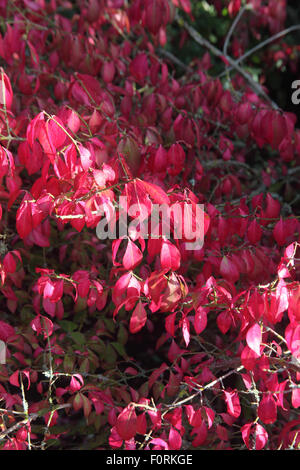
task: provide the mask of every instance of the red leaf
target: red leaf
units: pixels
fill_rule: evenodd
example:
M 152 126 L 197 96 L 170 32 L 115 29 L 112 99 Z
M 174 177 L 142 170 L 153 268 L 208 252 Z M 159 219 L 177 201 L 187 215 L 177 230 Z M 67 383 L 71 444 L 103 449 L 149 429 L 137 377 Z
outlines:
M 250 449 L 250 435 L 251 431 L 252 423 L 247 423 L 241 428 L 241 432 L 243 440 L 247 448 Z
M 156 185 L 152 183 L 146 182 L 147 181 L 136 180 L 136 184 L 140 186 L 142 191 L 144 191 L 149 194 L 155 203 L 160 204 L 169 204 L 169 198 L 168 196 L 163 189 Z
M 300 388 L 294 388 L 292 391 L 292 399 L 291 397 L 292 405 L 295 409 L 296 408 L 300 407 Z
M 182 329 L 183 337 L 185 342 L 186 348 L 189 344 L 190 340 L 190 325 L 189 321 L 187 317 L 184 317 L 182 321 Z
M 247 231 L 247 235 L 248 239 L 251 244 L 256 244 L 261 239 L 262 235 L 262 230 L 260 226 L 255 219 L 250 223 L 250 224 Z
M 132 334 L 136 333 L 141 330 L 144 326 L 147 320 L 147 314 L 143 305 L 141 301 L 139 301 L 136 306 L 132 314 L 130 321 L 129 329 Z
M 122 208 L 127 212 L 130 211 L 130 215 L 135 218 L 138 217 L 140 222 L 145 219 L 150 215 L 152 208 L 152 203 L 143 186 L 139 180 L 135 180 L 126 184 L 124 190 L 124 195 L 127 197 L 126 206 Z M 135 209 L 134 214 L 133 209 Z
M 109 445 L 113 448 L 119 448 L 122 446 L 123 442 L 123 440 L 119 435 L 117 431 L 115 426 L 111 428 L 111 432 L 109 438 Z
M 300 323 L 296 322 L 294 324 L 290 323 L 287 327 L 285 331 L 285 338 L 287 342 L 288 347 L 291 352 L 293 356 L 300 360 Z
M 180 0 L 181 5 L 184 11 L 188 14 L 192 13 L 191 12 L 191 5 L 190 0 Z
M 137 417 L 137 432 L 140 434 L 145 435 L 147 431 L 147 425 L 146 416 L 144 412 Z
M 179 389 L 181 380 L 180 382 L 180 379 L 179 374 L 176 375 L 171 372 L 173 371 L 170 371 L 170 375 L 166 390 L 169 397 L 170 396 L 171 397 L 176 395 L 177 396 Z
M 262 450 L 265 446 L 267 442 L 268 438 L 268 434 L 266 431 L 260 424 L 256 423 L 253 429 L 253 423 L 246 423 L 241 429 L 242 437 L 245 444 L 248 449 L 251 450 L 255 448 L 257 450 Z M 251 442 L 250 443 L 250 438 L 253 433 L 255 436 L 255 442 L 253 446 Z
M 174 337 L 175 331 L 175 326 L 176 312 L 171 314 L 166 317 L 165 324 L 166 331 L 172 336 Z
M 153 372 L 152 373 L 149 378 L 148 385 L 149 389 L 150 391 L 150 389 L 154 383 L 155 382 L 156 382 L 158 378 L 168 367 L 166 363 L 163 363 L 160 367 Z
M 82 88 L 79 92 L 80 95 L 85 104 L 96 104 L 100 105 L 102 93 L 103 91 L 101 87 L 100 83 L 95 77 L 85 74 L 77 74 L 78 81 L 77 84 L 81 83 L 80 84 L 79 89 Z
M 14 385 L 14 386 L 18 387 L 20 386 L 19 379 L 19 370 L 15 371 L 10 377 L 9 380 L 10 384 Z
M 223 334 L 226 334 L 227 330 L 228 331 L 232 324 L 232 318 L 228 310 L 224 310 L 218 315 L 217 319 L 217 323 L 218 327 Z
M 202 421 L 201 425 L 198 427 L 193 428 L 192 432 L 191 430 L 191 435 L 196 434 L 196 436 L 193 441 L 192 444 L 193 447 L 198 447 L 205 443 L 207 436 L 207 428 L 204 421 Z
M 44 316 L 39 315 L 35 317 L 35 319 L 31 321 L 31 327 L 39 336 L 39 334 L 43 334 L 45 339 L 53 334 L 53 324 L 51 320 Z
M 15 331 L 13 327 L 3 321 L 0 321 L 0 340 L 7 342 L 10 337 L 15 335 Z
M 271 394 L 269 393 L 265 393 L 259 404 L 258 411 L 258 415 L 261 420 L 264 424 L 271 424 L 275 422 L 277 417 L 277 408 L 275 400 Z
M 268 434 L 266 430 L 258 423 L 256 423 L 255 433 L 256 441 L 256 450 L 262 450 L 265 446 L 268 440 Z
M 86 171 L 90 168 L 92 168 L 95 160 L 95 158 L 87 147 L 84 147 L 84 146 L 80 144 L 79 146 L 80 154 L 81 165 L 84 170 Z M 99 175 L 97 181 L 97 174 L 95 177 L 96 182 L 101 186 L 101 184 L 99 184 Z M 102 187 L 106 186 L 105 185 L 105 183 L 104 183 Z M 98 171 L 101 173 L 103 172 Z
M 175 429 L 171 426 L 168 439 L 169 447 L 170 450 L 179 450 L 181 447 L 182 443 L 182 439 L 180 433 Z
M 207 418 L 208 426 L 209 430 L 212 426 L 214 421 L 215 413 L 212 409 L 205 406 L 203 408 L 205 411 Z
M 150 444 L 154 445 L 153 450 L 167 450 L 169 449 L 168 445 L 163 439 L 159 438 L 155 438 L 150 441 Z
M 132 76 L 133 76 L 135 80 L 142 83 L 147 75 L 149 69 L 147 55 L 144 53 L 140 53 L 134 58 L 130 64 L 130 72 Z
M 25 197 L 24 199 L 17 211 L 16 218 L 16 227 L 19 235 L 22 239 L 28 236 L 29 234 L 33 229 L 33 225 L 30 205 L 26 202 Z
M 276 224 L 273 230 L 273 235 L 275 239 L 279 246 L 283 246 L 284 245 L 286 241 L 287 233 L 285 224 L 286 224 L 282 219 L 282 217 L 280 217 L 280 219 Z
M 12 253 L 13 252 L 8 252 L 5 256 L 3 260 L 3 265 L 5 269 L 6 272 L 13 273 L 16 271 L 17 264 L 16 259 Z
M 227 429 L 223 426 L 221 425 L 217 425 L 216 428 L 216 432 L 220 440 L 227 441 L 228 441 L 229 437 L 228 438 L 228 433 Z
M 223 256 L 220 266 L 220 273 L 224 278 L 233 283 L 234 283 L 238 280 L 240 276 L 239 272 L 235 263 L 226 256 Z
M 143 258 L 142 252 L 140 250 L 129 238 L 128 240 L 127 247 L 124 256 L 123 261 L 123 265 L 125 269 L 129 271 L 134 269 L 141 261 Z
M 251 350 L 252 350 L 258 355 L 256 356 L 260 356 L 260 347 L 262 339 L 262 334 L 260 324 L 256 323 L 248 329 L 246 336 L 246 340 L 247 344 Z
M 128 405 L 119 415 L 117 419 L 116 428 L 117 431 L 120 437 L 124 440 L 128 440 L 135 436 L 135 435 L 137 431 L 137 418 L 134 407 L 132 405 Z
M 257 360 L 259 357 L 259 355 L 247 346 L 246 345 L 241 354 L 241 362 L 245 369 L 249 370 L 253 370 L 257 362 Z
M 179 269 L 181 260 L 181 256 L 179 251 L 177 247 L 174 245 L 168 240 L 163 240 L 161 246 L 160 258 L 161 264 L 162 269 L 170 269 L 173 271 Z
M 5 105 L 7 110 L 10 110 L 12 105 L 13 95 L 11 84 L 9 79 L 7 75 L 3 72 L 1 72 L 0 89 L 0 105 Z
M 21 371 L 17 370 L 10 376 L 9 382 L 13 385 L 17 387 L 20 387 L 20 373 L 25 375 L 24 376 L 27 378 L 28 383 L 27 388 L 27 390 L 29 390 L 31 382 L 30 379 L 30 372 L 27 370 L 25 370 Z
M 76 392 L 81 389 L 84 384 L 84 381 L 81 375 L 79 374 L 74 374 L 71 379 L 69 387 L 69 390 L 72 392 Z
M 228 391 L 224 390 L 225 397 L 225 401 L 227 405 L 227 410 L 228 414 L 229 414 L 235 418 L 239 417 L 241 412 L 241 408 L 239 398 L 237 391 Z

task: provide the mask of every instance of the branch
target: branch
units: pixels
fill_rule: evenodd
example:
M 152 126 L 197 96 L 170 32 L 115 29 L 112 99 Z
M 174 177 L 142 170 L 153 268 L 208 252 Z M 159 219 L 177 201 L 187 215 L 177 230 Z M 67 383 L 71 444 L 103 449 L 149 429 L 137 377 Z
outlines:
M 269 38 L 260 43 L 245 53 L 240 57 L 235 60 L 235 64 L 239 64 L 245 60 L 253 54 L 266 46 L 271 43 L 276 41 L 278 39 L 300 29 L 300 25 L 294 25 L 277 33 Z M 224 76 L 227 73 L 233 70 L 235 68 L 232 66 L 225 71 L 223 72 L 218 76 L 220 77 Z
M 227 51 L 230 39 L 232 35 L 234 30 L 236 27 L 242 16 L 246 10 L 252 9 L 252 5 L 248 5 L 250 4 L 246 5 L 241 9 L 240 9 L 238 14 L 235 18 L 233 22 L 225 39 L 224 45 L 223 48 L 223 52 L 225 56 L 227 55 Z
M 160 47 L 159 46 L 158 51 L 162 56 L 164 56 L 173 62 L 173 63 L 182 68 L 187 72 L 194 72 L 194 70 L 190 67 L 185 64 L 173 54 L 170 52 Z
M 18 422 L 4 431 L 0 433 L 0 439 L 6 438 L 5 437 L 18 429 L 22 426 L 27 424 L 36 419 L 42 416 L 41 411 L 35 413 L 33 413 L 24 419 Z M 71 407 L 71 404 L 67 403 L 68 404 L 59 405 L 53 409 L 55 410 L 55 411 L 60 409 L 67 408 Z
M 209 383 L 204 386 L 199 386 L 199 384 L 195 384 L 198 388 L 197 392 L 196 392 L 188 397 L 181 400 L 177 402 L 176 401 L 170 405 L 166 405 L 167 409 L 168 410 L 182 405 L 190 401 L 200 394 L 206 390 L 211 388 L 215 386 L 217 383 L 221 382 L 228 377 L 233 374 L 238 372 L 244 368 L 243 364 L 218 378 Z
M 261 96 L 271 104 L 274 109 L 279 109 L 278 105 L 270 99 L 270 98 L 263 89 L 261 85 L 253 80 L 253 78 L 239 66 L 239 64 L 229 56 L 224 54 L 224 53 L 213 45 L 201 35 L 191 26 L 184 20 L 176 15 L 176 20 L 179 26 L 183 26 L 192 38 L 200 45 L 211 51 L 214 55 L 223 59 L 225 58 L 230 65 L 234 69 L 243 76 L 245 80 L 249 83 L 252 89 L 260 96 Z
M 288 34 L 294 31 L 299 30 L 300 30 L 300 25 L 295 25 L 281 31 L 267 39 L 260 43 L 256 46 L 251 49 L 236 60 L 236 64 L 241 62 L 253 54 L 267 45 Z

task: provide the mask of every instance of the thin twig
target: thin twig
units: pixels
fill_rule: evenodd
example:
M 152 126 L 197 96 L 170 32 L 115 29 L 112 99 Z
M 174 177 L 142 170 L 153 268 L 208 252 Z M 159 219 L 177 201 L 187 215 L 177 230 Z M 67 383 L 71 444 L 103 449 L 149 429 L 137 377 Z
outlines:
M 255 82 L 251 76 L 234 60 L 230 56 L 226 55 L 220 50 L 212 44 L 200 34 L 191 26 L 184 20 L 176 15 L 176 20 L 179 25 L 184 27 L 191 37 L 200 45 L 211 51 L 214 55 L 221 58 L 226 60 L 231 66 L 234 69 L 241 75 L 243 76 L 245 80 L 249 83 L 251 87 L 257 94 L 257 95 L 261 96 L 271 104 L 274 109 L 279 109 L 279 106 L 268 96 L 259 83 Z
M 20 421 L 6 430 L 0 433 L 0 439 L 6 438 L 5 437 L 18 429 L 22 426 L 29 423 L 33 420 L 38 419 L 36 418 L 40 417 L 40 413 L 33 413 L 21 421 Z
M 0 439 L 2 439 L 6 437 L 10 434 L 18 429 L 22 426 L 42 416 L 42 412 L 40 410 L 39 412 L 33 413 L 29 415 L 25 418 L 4 431 L 0 433 Z M 65 404 L 59 405 L 54 408 L 54 410 L 57 410 L 71 407 L 71 403 L 69 403 Z
M 160 47 L 159 49 L 158 47 L 158 52 L 173 62 L 173 63 L 182 68 L 186 71 L 191 73 L 195 71 L 190 67 L 185 64 L 173 54 L 170 52 Z
M 227 56 L 227 53 L 229 42 L 234 31 L 238 23 L 246 10 L 252 9 L 252 5 L 245 5 L 244 7 L 240 9 L 238 14 L 235 18 L 233 22 L 225 39 L 223 50 L 224 55 Z
M 227 373 L 204 386 L 203 387 L 199 386 L 199 388 L 197 392 L 182 400 L 178 402 L 173 403 L 170 405 L 166 405 L 168 409 L 177 407 L 192 400 L 194 398 L 206 390 L 214 387 L 217 383 L 221 382 L 226 378 L 234 373 L 238 372 L 244 368 L 245 367 L 241 365 L 235 369 L 231 370 Z
M 252 48 L 248 51 L 244 53 L 241 57 L 237 58 L 235 61 L 236 64 L 239 64 L 245 60 L 253 54 L 266 46 L 271 43 L 276 41 L 278 39 L 300 29 L 300 25 L 294 25 L 279 32 L 267 39 Z M 235 69 L 233 68 L 236 68 L 232 66 L 228 67 L 225 71 L 218 75 L 218 79 L 225 75 L 229 72 Z
M 267 45 L 288 34 L 294 31 L 299 30 L 300 30 L 300 25 L 295 25 L 281 31 L 267 39 L 260 43 L 256 46 L 251 49 L 241 56 L 240 58 L 236 59 L 236 63 L 239 63 L 243 61 L 254 53 L 263 48 Z

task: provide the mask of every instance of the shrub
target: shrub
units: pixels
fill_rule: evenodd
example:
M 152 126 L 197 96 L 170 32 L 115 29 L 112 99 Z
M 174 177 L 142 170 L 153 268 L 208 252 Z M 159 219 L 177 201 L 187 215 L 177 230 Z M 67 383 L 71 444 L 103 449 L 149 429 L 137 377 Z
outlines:
M 262 27 L 266 35 L 275 35 L 285 26 L 286 2 L 252 0 L 253 9 L 242 10 L 241 0 L 195 2 L 200 10 L 212 5 L 214 18 L 226 17 L 227 29 L 213 42 L 194 27 L 190 0 L 89 0 L 84 2 L 15 0 L 1 2 L 0 74 L 1 280 L 1 304 L 0 339 L 5 343 L 6 359 L 0 367 L 1 449 L 171 449 L 287 449 L 299 447 L 300 274 L 298 209 L 300 138 L 295 115 L 279 108 L 259 81 L 242 67 L 241 55 L 258 39 Z M 152 214 L 157 204 L 173 210 L 170 238 L 163 234 L 164 216 L 157 218 L 158 236 L 141 237 L 141 222 Z M 204 232 L 204 244 L 190 249 L 191 237 L 176 237 L 176 222 L 187 206 L 192 229 Z M 171 40 L 177 30 L 194 41 L 198 49 L 189 48 L 190 62 L 184 63 Z M 121 235 L 118 221 L 128 212 L 130 231 Z M 115 238 L 101 237 L 106 221 Z M 248 28 L 240 41 L 236 29 L 242 24 Z M 226 69 L 218 78 L 212 72 L 215 67 Z M 263 61 L 258 76 L 265 72 Z

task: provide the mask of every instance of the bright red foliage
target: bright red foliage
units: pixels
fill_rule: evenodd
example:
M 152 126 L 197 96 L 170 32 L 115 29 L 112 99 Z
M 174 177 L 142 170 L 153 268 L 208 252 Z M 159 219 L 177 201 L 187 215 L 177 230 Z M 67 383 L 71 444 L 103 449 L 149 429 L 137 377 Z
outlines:
M 0 153 L 1 299 L 0 339 L 6 343 L 7 363 L 0 365 L 0 397 L 8 417 L 0 413 L 2 449 L 45 448 L 49 445 L 71 447 L 74 422 L 84 422 L 89 434 L 98 435 L 94 448 L 174 450 L 189 448 L 230 449 L 236 447 L 252 449 L 276 449 L 299 445 L 300 313 L 299 219 L 296 213 L 286 211 L 281 197 L 271 187 L 284 176 L 293 176 L 300 160 L 300 135 L 294 114 L 273 108 L 269 102 L 258 96 L 241 76 L 232 80 L 235 93 L 225 88 L 220 79 L 211 79 L 207 54 L 180 78 L 173 72 L 173 64 L 160 56 L 158 47 L 166 45 L 166 27 L 180 10 L 192 17 L 192 2 L 187 0 L 79 1 L 77 13 L 70 2 L 62 0 L 2 2 L 0 6 L 3 18 L 8 19 L 5 32 L 0 37 Z M 262 11 L 272 35 L 284 26 L 286 1 L 253 2 L 257 15 L 249 13 L 252 32 L 261 27 Z M 142 237 L 137 223 L 150 217 L 158 203 L 172 209 L 170 237 L 160 234 L 167 220 L 161 215 L 156 222 L 158 236 Z M 200 229 L 195 213 L 197 204 L 203 204 L 204 246 L 189 250 L 190 234 Z M 176 223 L 186 203 L 190 207 L 181 239 L 176 236 Z M 26 402 L 30 419 L 6 435 L 7 424 L 14 425 Z M 97 237 L 97 227 L 105 218 L 116 239 Z M 117 223 L 125 212 L 130 222 L 129 234 L 119 235 Z M 240 11 L 241 1 L 226 2 L 231 17 Z M 88 439 L 77 437 L 77 446 L 89 447 Z M 31 426 L 37 418 L 44 421 L 32 431 Z M 215 2 L 216 12 L 222 2 Z

